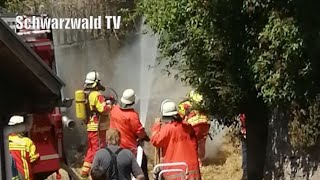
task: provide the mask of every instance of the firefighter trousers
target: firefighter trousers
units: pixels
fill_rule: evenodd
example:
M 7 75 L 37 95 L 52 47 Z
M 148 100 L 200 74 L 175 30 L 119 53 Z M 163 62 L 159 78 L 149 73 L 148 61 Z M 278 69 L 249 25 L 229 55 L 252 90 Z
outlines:
M 194 125 L 193 128 L 194 129 L 197 140 L 198 146 L 198 158 L 202 160 L 204 159 L 205 155 L 205 146 L 207 137 L 210 127 L 211 126 L 207 123 L 199 123 L 201 124 Z
M 88 176 L 90 171 L 92 162 L 97 151 L 101 148 L 104 148 L 106 145 L 106 130 L 102 130 L 104 131 L 88 131 L 88 147 L 86 155 L 84 161 L 81 171 L 81 175 L 84 176 Z M 100 147 L 99 146 L 100 143 Z

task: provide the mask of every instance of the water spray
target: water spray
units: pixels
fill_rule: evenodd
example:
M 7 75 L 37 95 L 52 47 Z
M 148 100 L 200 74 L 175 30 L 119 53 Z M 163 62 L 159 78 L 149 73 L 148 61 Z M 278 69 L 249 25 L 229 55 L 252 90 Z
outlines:
M 150 90 L 152 86 L 153 78 L 153 71 L 152 69 L 148 69 L 150 65 L 152 66 L 155 64 L 157 55 L 157 42 L 154 38 L 149 35 L 151 34 L 144 34 L 146 35 L 141 35 L 141 54 L 144 54 L 141 59 L 140 70 L 140 91 L 139 93 L 141 97 L 140 100 L 140 113 L 139 113 L 142 126 L 145 128 L 146 123 L 149 104 L 150 98 Z M 143 156 L 144 150 L 143 151 L 144 142 L 140 140 L 140 143 L 137 149 L 137 162 L 141 168 Z M 140 31 L 144 31 L 144 27 L 145 28 L 143 23 L 141 23 L 141 27 Z M 149 52 L 146 55 L 145 52 Z M 145 21 L 144 17 L 142 20 Z

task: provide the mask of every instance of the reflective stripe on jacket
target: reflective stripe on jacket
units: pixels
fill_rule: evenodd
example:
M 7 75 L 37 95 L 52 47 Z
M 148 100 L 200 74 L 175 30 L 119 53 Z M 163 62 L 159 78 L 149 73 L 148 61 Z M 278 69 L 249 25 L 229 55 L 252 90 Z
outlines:
M 16 176 L 12 177 L 12 179 L 10 180 L 19 180 L 19 176 Z
M 163 163 L 181 162 L 185 162 L 188 166 L 189 174 L 188 179 L 201 179 L 201 176 L 199 166 L 197 151 L 197 144 L 195 135 L 192 126 L 186 123 L 180 122 L 171 122 L 161 126 L 160 123 L 155 123 L 152 128 L 152 132 L 151 143 L 156 147 L 162 150 Z M 174 175 L 176 173 L 165 173 L 166 179 L 180 179 L 176 177 L 169 177 Z M 181 167 L 169 167 L 175 169 Z
M 205 114 L 201 113 L 197 110 L 196 109 L 192 109 L 192 105 L 190 101 L 186 101 L 181 103 L 180 103 L 178 107 L 179 111 L 179 113 L 184 119 L 186 116 L 186 121 L 193 126 L 202 123 L 210 123 L 208 118 Z
M 121 135 L 121 140 L 120 147 L 127 149 L 130 149 L 136 156 L 137 150 L 137 148 L 138 144 L 137 139 L 141 139 L 145 137 L 146 133 L 144 128 L 141 123 L 139 118 L 139 114 L 133 109 L 120 109 L 120 105 L 115 105 L 111 111 L 110 116 L 110 128 L 118 129 Z
M 184 119 L 190 112 L 189 112 L 191 109 L 191 102 L 189 101 L 184 101 L 180 103 L 179 102 L 178 108 L 178 112 L 180 116 Z
M 91 91 L 88 98 L 89 100 L 90 111 L 95 113 L 89 113 L 93 115 L 90 118 L 90 119 L 87 124 L 87 131 L 98 131 L 99 121 L 100 118 L 100 126 L 99 130 L 107 130 L 108 128 L 109 117 L 108 114 L 110 112 L 111 108 L 108 104 L 107 106 L 104 96 L 98 91 Z
M 32 140 L 26 137 L 22 137 L 19 135 L 9 135 L 9 147 L 10 153 L 12 156 L 16 164 L 16 167 L 19 173 L 24 176 L 25 180 L 33 180 L 31 168 L 31 164 L 39 158 L 39 154 L 36 152 L 36 148 Z
M 207 116 L 199 113 L 199 111 L 193 110 L 189 115 L 186 120 L 190 125 L 194 126 L 201 123 L 208 123 L 209 125 L 209 121 Z

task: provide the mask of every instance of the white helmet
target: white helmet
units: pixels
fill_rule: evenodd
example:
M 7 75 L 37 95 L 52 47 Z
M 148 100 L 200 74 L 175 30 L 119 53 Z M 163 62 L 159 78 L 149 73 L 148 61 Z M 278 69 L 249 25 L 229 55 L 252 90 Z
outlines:
M 22 116 L 12 116 L 9 121 L 8 125 L 11 125 L 9 126 L 14 125 L 24 122 L 22 121 L 24 121 L 24 117 Z
M 161 112 L 162 116 L 170 116 L 177 115 L 178 113 L 178 112 L 177 108 L 176 103 L 171 100 L 167 99 L 168 100 L 163 101 L 161 105 Z
M 122 103 L 127 105 L 132 104 L 135 102 L 135 93 L 133 89 L 126 89 L 123 93 L 122 98 L 121 96 L 121 101 Z
M 90 71 L 92 72 L 87 73 L 85 81 L 85 84 L 89 84 L 98 83 L 96 82 L 100 81 L 100 77 L 98 72 L 94 71 Z

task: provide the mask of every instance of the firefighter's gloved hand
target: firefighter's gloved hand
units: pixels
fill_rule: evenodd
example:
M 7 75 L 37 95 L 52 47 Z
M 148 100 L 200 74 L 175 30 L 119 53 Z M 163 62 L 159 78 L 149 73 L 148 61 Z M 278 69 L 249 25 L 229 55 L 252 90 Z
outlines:
M 242 137 L 243 137 L 244 134 L 240 131 L 242 130 L 239 130 L 238 133 L 239 136 Z
M 110 105 L 113 103 L 109 100 L 106 100 L 106 102 L 109 106 Z
M 238 134 L 240 137 L 241 138 L 247 139 L 246 138 L 246 133 L 244 133 L 241 131 L 239 131 Z
M 109 105 L 113 105 L 114 103 L 114 98 L 111 96 L 105 96 L 105 102 Z
M 105 99 L 111 103 L 111 104 L 115 104 L 116 103 L 116 99 L 111 95 L 109 96 Z

